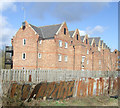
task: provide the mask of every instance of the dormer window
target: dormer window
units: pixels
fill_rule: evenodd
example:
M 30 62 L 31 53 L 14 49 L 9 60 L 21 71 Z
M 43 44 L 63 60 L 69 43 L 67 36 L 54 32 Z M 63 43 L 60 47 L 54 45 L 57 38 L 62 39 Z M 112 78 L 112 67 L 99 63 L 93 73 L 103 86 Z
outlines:
M 77 41 L 78 39 L 78 33 L 77 35 Z
M 66 28 L 64 28 L 64 35 L 66 35 Z
M 88 40 L 86 38 L 86 44 L 88 44 Z

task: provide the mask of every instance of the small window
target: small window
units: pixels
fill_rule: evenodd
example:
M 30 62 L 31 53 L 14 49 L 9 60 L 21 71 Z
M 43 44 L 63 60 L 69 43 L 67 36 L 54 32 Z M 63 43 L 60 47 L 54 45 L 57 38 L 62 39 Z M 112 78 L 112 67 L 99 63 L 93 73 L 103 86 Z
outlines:
M 60 54 L 58 54 L 58 61 L 62 61 L 62 55 Z
M 101 60 L 99 60 L 99 65 L 101 65 Z
M 85 56 L 82 56 L 82 64 L 84 62 L 85 58 Z
M 23 45 L 26 45 L 26 39 L 23 39 Z
M 87 64 L 89 64 L 89 60 L 87 60 Z
M 39 44 L 42 44 L 42 40 L 39 40 Z
M 62 47 L 62 42 L 63 41 L 59 40 L 59 47 Z
M 98 51 L 100 51 L 100 47 L 98 47 Z
M 84 68 L 84 65 L 82 65 L 82 68 Z
M 22 55 L 22 59 L 25 60 L 26 58 L 26 54 L 24 52 Z
M 65 56 L 65 62 L 69 61 L 68 60 L 68 56 Z
M 65 48 L 68 48 L 68 44 L 69 43 L 65 42 Z
M 64 28 L 64 33 L 66 36 L 66 28 Z
M 77 41 L 78 39 L 78 33 L 77 35 Z
M 38 58 L 41 58 L 41 54 L 39 52 L 38 54 Z
M 83 71 L 84 71 L 84 69 L 80 69 Z
M 88 40 L 86 38 L 86 44 L 88 44 Z
M 87 50 L 87 54 L 89 54 L 89 50 Z
M 73 43 L 72 39 L 71 41 L 71 45 Z
M 115 55 L 117 52 L 118 51 L 115 51 Z

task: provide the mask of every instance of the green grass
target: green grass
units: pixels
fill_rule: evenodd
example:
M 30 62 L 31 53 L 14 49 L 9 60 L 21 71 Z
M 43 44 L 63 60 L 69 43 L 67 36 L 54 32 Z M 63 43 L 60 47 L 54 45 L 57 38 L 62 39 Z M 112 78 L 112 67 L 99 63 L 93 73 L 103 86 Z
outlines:
M 34 100 L 34 99 L 29 102 L 16 101 L 12 99 L 11 100 L 9 99 L 5 99 L 5 104 L 6 102 L 10 104 L 8 105 L 14 106 L 18 105 L 19 106 L 118 106 L 118 99 L 110 98 L 106 96 L 94 96 L 92 97 L 87 97 L 73 98 L 62 100 L 45 100 L 45 101 L 41 99 L 37 100 Z

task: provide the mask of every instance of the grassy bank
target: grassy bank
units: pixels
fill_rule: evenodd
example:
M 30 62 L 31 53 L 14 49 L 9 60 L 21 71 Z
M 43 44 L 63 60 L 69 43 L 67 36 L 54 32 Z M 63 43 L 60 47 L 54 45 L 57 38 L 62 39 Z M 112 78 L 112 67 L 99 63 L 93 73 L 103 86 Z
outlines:
M 95 96 L 93 97 L 85 97 L 77 98 L 73 98 L 62 100 L 45 100 L 45 101 L 40 99 L 38 100 L 34 100 L 34 99 L 29 102 L 24 101 L 24 102 L 19 100 L 7 98 L 3 98 L 3 105 L 14 106 L 118 106 L 118 99 L 111 98 L 106 96 Z

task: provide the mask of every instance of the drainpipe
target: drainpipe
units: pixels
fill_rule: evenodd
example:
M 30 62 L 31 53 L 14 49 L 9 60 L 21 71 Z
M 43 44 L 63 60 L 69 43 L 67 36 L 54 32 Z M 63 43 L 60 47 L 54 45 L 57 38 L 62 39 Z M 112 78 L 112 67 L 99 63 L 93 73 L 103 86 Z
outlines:
M 38 39 L 37 41 L 37 56 L 36 65 L 36 69 L 38 69 Z
M 73 70 L 75 70 L 75 46 L 73 44 L 74 51 L 73 62 Z
M 103 71 L 105 71 L 105 67 L 104 64 L 105 66 L 104 61 L 104 49 L 103 51 Z
M 94 69 L 94 52 L 92 52 L 92 72 Z

